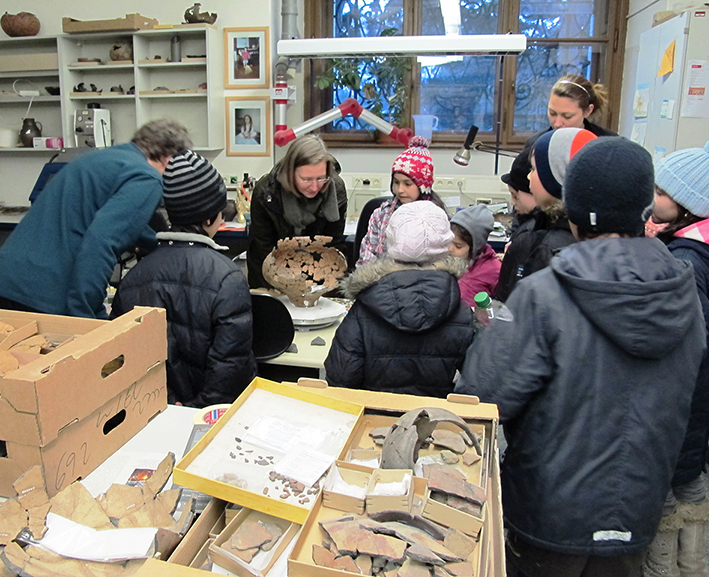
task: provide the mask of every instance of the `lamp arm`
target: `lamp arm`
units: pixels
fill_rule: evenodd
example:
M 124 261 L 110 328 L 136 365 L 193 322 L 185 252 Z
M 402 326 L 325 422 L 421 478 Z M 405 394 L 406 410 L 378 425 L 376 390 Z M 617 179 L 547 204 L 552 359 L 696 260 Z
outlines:
M 378 130 L 390 136 L 399 142 L 406 146 L 413 133 L 409 128 L 398 128 L 365 109 L 355 98 L 348 98 L 339 105 L 328 111 L 314 117 L 294 128 L 276 131 L 274 138 L 276 145 L 280 147 L 284 146 L 296 138 L 338 119 L 350 114 L 356 118 L 361 118 L 373 126 Z

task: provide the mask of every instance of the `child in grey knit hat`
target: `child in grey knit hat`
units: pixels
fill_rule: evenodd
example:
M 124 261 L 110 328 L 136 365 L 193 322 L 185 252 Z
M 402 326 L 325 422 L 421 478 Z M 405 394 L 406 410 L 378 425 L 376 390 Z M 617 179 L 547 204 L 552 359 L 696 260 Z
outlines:
M 458 281 L 462 300 L 469 306 L 474 306 L 474 295 L 482 291 L 493 294 L 497 286 L 502 263 L 493 249 L 487 242 L 488 237 L 494 226 L 494 219 L 492 214 L 485 204 L 482 204 L 466 208 L 457 212 L 451 220 L 451 229 L 455 236 L 451 244 L 450 252 L 454 256 L 464 258 L 469 266 L 464 274 Z

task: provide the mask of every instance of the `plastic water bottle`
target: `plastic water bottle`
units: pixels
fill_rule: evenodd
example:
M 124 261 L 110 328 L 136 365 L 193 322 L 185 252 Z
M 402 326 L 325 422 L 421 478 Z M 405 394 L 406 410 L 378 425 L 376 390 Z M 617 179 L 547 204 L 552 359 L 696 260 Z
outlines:
M 483 328 L 487 327 L 495 316 L 495 311 L 492 305 L 492 300 L 487 292 L 483 291 L 478 293 L 474 296 L 475 308 L 475 317 L 478 324 Z

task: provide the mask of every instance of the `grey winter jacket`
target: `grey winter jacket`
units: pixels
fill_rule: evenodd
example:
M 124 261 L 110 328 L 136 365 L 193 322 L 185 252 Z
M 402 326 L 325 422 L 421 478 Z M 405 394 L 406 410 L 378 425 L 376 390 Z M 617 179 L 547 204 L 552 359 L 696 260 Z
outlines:
M 389 258 L 380 258 L 357 268 L 342 286 L 346 296 L 357 299 L 336 332 L 325 366 L 328 382 L 332 386 L 438 397 L 444 397 L 452 391 L 455 372 L 461 367 L 465 352 L 473 339 L 472 310 L 461 301 L 457 279 L 465 269 L 465 261 L 448 257 L 429 266 L 399 263 Z
M 506 525 L 521 538 L 539 547 L 563 553 L 587 555 L 616 555 L 640 551 L 651 542 L 658 524 L 687 425 L 691 398 L 705 346 L 704 322 L 691 267 L 675 259 L 657 238 L 587 240 L 567 247 L 551 261 L 551 266 L 521 281 L 507 302 L 511 315 L 497 317 L 469 349 L 456 392 L 480 395 L 480 400 L 498 404 L 509 445 L 502 464 L 502 496 Z

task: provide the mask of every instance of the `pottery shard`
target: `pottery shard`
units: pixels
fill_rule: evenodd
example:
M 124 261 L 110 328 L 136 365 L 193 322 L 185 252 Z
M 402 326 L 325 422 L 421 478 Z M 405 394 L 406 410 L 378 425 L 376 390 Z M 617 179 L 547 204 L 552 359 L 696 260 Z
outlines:
M 48 346 L 49 344 L 44 335 L 38 334 L 25 339 L 12 346 L 11 349 L 16 352 L 23 352 L 40 353 L 42 349 Z
M 327 549 L 316 544 L 313 544 L 312 549 L 312 558 L 314 563 L 319 566 L 331 568 L 334 568 L 335 559 L 335 555 Z
M 327 530 L 340 554 L 354 555 L 361 554 L 384 557 L 388 560 L 399 562 L 403 561 L 407 543 L 401 540 L 387 535 L 373 533 L 360 527 L 357 521 L 349 523 L 343 523 Z
M 259 547 L 256 547 L 244 550 L 232 549 L 230 552 L 247 563 L 250 563 L 253 559 L 253 558 L 260 549 Z
M 411 545 L 419 545 L 429 550 L 432 554 L 437 556 L 446 561 L 459 561 L 463 559 L 450 551 L 440 542 L 432 538 L 426 533 L 416 528 L 408 526 L 398 522 L 377 523 L 367 519 L 362 519 L 360 522 L 361 526 L 368 530 L 378 533 L 389 535 L 394 535 L 400 539 Z
M 463 499 L 454 495 L 447 495 L 447 505 L 468 514 L 480 517 L 482 516 L 482 505 Z
M 445 562 L 439 557 L 433 553 L 430 549 L 418 544 L 414 544 L 409 546 L 406 552 L 407 559 L 408 558 L 421 563 L 432 565 L 443 565 Z
M 477 454 L 478 453 L 474 450 L 465 453 L 462 458 L 463 464 L 467 466 L 471 466 L 481 460 L 481 456 Z
M 455 577 L 474 577 L 473 567 L 471 562 L 456 562 L 454 563 L 447 563 L 445 566 L 446 571 L 451 575 Z
M 141 487 L 118 484 L 113 484 L 106 492 L 99 502 L 108 516 L 115 519 L 119 519 L 134 511 L 143 505 L 145 501 L 144 493 Z
M 0 351 L 0 375 L 4 375 L 6 373 L 19 368 L 19 361 L 13 354 L 8 351 L 2 350 L 4 351 Z
M 0 321 L 0 333 L 9 333 L 15 330 L 15 327 L 7 323 Z
M 52 512 L 81 524 L 97 529 L 114 528 L 105 512 L 96 500 L 82 484 L 78 482 L 74 482 L 50 499 Z
M 46 492 L 41 467 L 35 465 L 25 473 L 12 484 L 18 496 L 19 501 L 26 510 L 49 502 L 49 497 Z
M 246 520 L 233 535 L 231 539 L 231 549 L 245 550 L 259 547 L 272 539 L 272 534 L 263 523 L 256 521 L 252 521 Z
M 15 539 L 20 532 L 28 525 L 27 513 L 17 499 L 11 499 L 0 505 L 0 545 L 6 545 Z
M 397 577 L 430 577 L 430 568 L 425 564 L 417 561 L 411 558 L 407 558 L 400 568 L 398 570 Z
M 43 504 L 28 508 L 27 510 L 28 516 L 28 527 L 35 539 L 41 539 L 47 531 L 46 518 L 50 508 L 50 504 L 48 500 Z
M 441 453 L 441 457 L 444 463 L 449 464 L 455 464 L 459 462 L 460 458 L 453 452 L 449 450 L 442 450 Z
M 271 536 L 270 540 L 261 545 L 261 549 L 265 551 L 271 550 L 275 545 L 283 534 L 282 528 L 278 525 L 274 523 L 264 523 L 264 526 Z
M 358 555 L 355 559 L 355 563 L 359 571 L 363 575 L 370 575 L 373 566 L 372 557 L 368 555 Z
M 475 548 L 477 542 L 472 538 L 468 536 L 461 531 L 451 528 L 444 539 L 444 546 L 464 559 L 468 559 Z
M 369 436 L 375 439 L 379 438 L 384 439 L 387 435 L 389 433 L 390 427 L 378 427 L 380 428 L 376 428 L 372 429 L 369 433 Z
M 172 473 L 175 463 L 175 453 L 170 452 L 161 462 L 155 471 L 146 482 L 144 487 L 154 495 L 157 495 L 164 487 Z
M 359 569 L 352 557 L 348 556 L 342 556 L 335 559 L 335 565 L 333 568 L 342 570 L 357 574 L 359 573 Z
M 466 444 L 463 438 L 459 432 L 456 432 L 445 429 L 435 429 L 431 436 L 433 444 L 439 447 L 443 447 L 452 451 L 458 454 L 463 454 L 466 450 Z
M 430 468 L 430 474 L 428 478 L 428 484 L 431 491 L 439 491 L 450 495 L 454 495 L 477 504 L 482 505 L 486 500 L 485 492 L 482 488 L 467 482 L 457 475 L 451 475 L 447 470 L 440 468 Z

